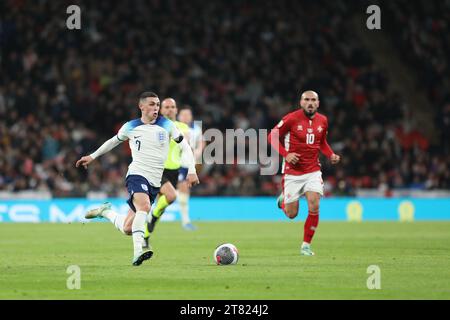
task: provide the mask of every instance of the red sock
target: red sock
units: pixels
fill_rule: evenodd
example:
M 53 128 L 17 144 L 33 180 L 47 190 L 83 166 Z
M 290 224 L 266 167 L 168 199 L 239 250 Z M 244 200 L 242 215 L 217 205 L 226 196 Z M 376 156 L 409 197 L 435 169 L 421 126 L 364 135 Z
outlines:
M 303 241 L 310 244 L 313 237 L 319 222 L 319 212 L 308 212 L 308 216 L 305 222 L 304 229 L 304 239 Z

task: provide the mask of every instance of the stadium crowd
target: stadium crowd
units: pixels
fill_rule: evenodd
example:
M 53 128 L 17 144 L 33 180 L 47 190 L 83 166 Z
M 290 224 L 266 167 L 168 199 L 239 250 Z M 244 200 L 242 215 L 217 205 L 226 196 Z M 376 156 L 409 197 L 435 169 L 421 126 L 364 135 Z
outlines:
M 79 156 L 92 152 L 105 140 L 113 136 L 124 122 L 139 116 L 136 99 L 142 91 L 153 90 L 163 97 L 173 96 L 180 105 L 192 105 L 195 119 L 202 121 L 203 129 L 214 128 L 270 129 L 288 112 L 295 109 L 301 90 L 314 89 L 320 94 L 320 111 L 329 117 L 329 141 L 334 151 L 342 156 L 342 163 L 333 168 L 326 159 L 322 161 L 327 195 L 351 195 L 359 188 L 377 188 L 387 193 L 394 188 L 450 189 L 449 140 L 444 134 L 449 133 L 448 58 L 448 27 L 441 21 L 446 17 L 431 5 L 430 15 L 439 17 L 431 22 L 420 16 L 410 16 L 402 35 L 400 53 L 414 46 L 414 54 L 406 61 L 420 60 L 419 74 L 434 106 L 439 106 L 440 142 L 431 145 L 425 133 L 411 126 L 414 115 L 398 93 L 390 91 L 389 81 L 353 32 L 348 17 L 353 12 L 345 2 L 314 1 L 302 4 L 292 1 L 178 1 L 120 2 L 100 1 L 81 3 L 82 30 L 68 30 L 65 25 L 67 1 L 16 1 L 2 2 L 4 15 L 1 28 L 2 68 L 0 83 L 0 190 L 18 191 L 31 189 L 49 191 L 56 197 L 85 196 L 88 191 L 103 191 L 114 197 L 122 192 L 130 154 L 126 143 L 96 161 L 88 170 L 76 169 L 74 165 Z M 230 165 L 203 166 L 200 174 L 201 184 L 192 190 L 195 195 L 275 195 L 280 191 L 280 176 L 260 176 L 258 166 Z M 414 23 L 430 26 L 417 32 Z M 439 48 L 439 54 L 434 61 L 435 48 Z
M 389 2 L 391 29 L 396 29 L 401 31 L 391 33 L 395 43 L 401 51 L 411 53 L 404 56 L 405 60 L 411 68 L 417 69 L 417 77 L 416 81 L 417 89 L 425 89 L 430 106 L 435 113 L 435 123 L 440 135 L 440 146 L 447 155 L 450 150 L 450 140 L 448 136 L 450 129 L 450 93 L 448 89 L 450 85 L 450 67 L 449 63 L 450 51 L 450 1 L 409 2 L 402 0 Z

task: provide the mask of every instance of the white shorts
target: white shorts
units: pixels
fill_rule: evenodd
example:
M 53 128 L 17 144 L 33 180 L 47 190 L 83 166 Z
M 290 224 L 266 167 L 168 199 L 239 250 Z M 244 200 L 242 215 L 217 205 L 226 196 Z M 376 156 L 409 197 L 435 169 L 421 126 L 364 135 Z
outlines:
M 291 175 L 285 174 L 284 177 L 283 193 L 284 195 L 284 203 L 289 203 L 297 201 L 301 195 L 302 196 L 306 191 L 316 192 L 323 196 L 323 184 L 322 175 L 321 171 L 317 171 L 311 173 L 300 175 Z

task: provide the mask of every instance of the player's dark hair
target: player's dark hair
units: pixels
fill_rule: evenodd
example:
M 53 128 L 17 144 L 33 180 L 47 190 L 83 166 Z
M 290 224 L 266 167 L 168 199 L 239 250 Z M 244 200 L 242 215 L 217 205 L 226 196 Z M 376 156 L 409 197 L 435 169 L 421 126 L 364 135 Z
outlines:
M 186 110 L 191 110 L 189 111 L 193 112 L 192 107 L 189 105 L 183 105 L 179 110 L 179 111 Z
M 140 96 L 139 99 L 141 101 L 145 99 L 150 97 L 157 98 L 158 98 L 158 95 L 156 93 L 147 91 L 147 92 L 140 93 L 142 94 Z

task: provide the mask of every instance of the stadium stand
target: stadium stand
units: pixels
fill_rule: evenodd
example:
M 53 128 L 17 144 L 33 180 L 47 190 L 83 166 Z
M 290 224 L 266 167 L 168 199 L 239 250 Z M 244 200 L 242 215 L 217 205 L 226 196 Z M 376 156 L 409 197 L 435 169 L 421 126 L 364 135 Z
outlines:
M 77 157 L 92 152 L 103 141 L 115 134 L 124 121 L 138 117 L 137 96 L 144 90 L 156 91 L 161 97 L 173 96 L 180 104 L 191 104 L 196 120 L 202 120 L 203 129 L 216 128 L 268 129 L 273 127 L 285 113 L 295 109 L 300 91 L 312 88 L 321 94 L 321 112 L 328 116 L 330 125 L 329 141 L 335 152 L 342 155 L 342 164 L 334 168 L 323 160 L 327 195 L 354 195 L 361 189 L 375 189 L 388 196 L 396 189 L 450 189 L 450 145 L 448 137 L 450 123 L 449 68 L 449 2 L 430 1 L 418 3 L 402 1 L 391 2 L 383 9 L 400 32 L 390 34 L 399 53 L 417 74 L 417 90 L 425 90 L 430 103 L 423 108 L 435 108 L 438 141 L 433 143 L 421 129 L 405 130 L 415 114 L 408 113 L 401 94 L 388 92 L 390 81 L 351 29 L 350 18 L 355 9 L 345 2 L 316 1 L 312 2 L 280 1 L 136 1 L 133 6 L 126 2 L 99 1 L 82 3 L 82 29 L 70 31 L 65 27 L 67 1 L 3 1 L 0 40 L 2 50 L 0 88 L 0 191 L 15 192 L 30 190 L 50 193 L 55 197 L 83 197 L 94 191 L 120 197 L 124 190 L 123 180 L 129 160 L 129 149 L 124 145 L 99 159 L 87 171 L 74 168 Z M 276 195 L 279 191 L 279 176 L 260 176 L 256 166 L 229 165 L 205 166 L 200 173 L 201 184 L 193 189 L 193 195 Z M 427 16 L 417 15 L 422 5 L 426 6 Z

